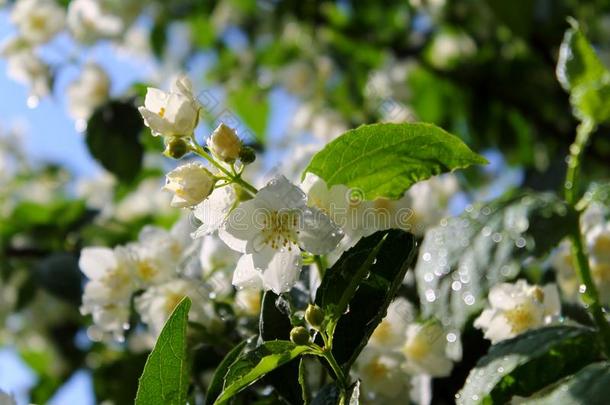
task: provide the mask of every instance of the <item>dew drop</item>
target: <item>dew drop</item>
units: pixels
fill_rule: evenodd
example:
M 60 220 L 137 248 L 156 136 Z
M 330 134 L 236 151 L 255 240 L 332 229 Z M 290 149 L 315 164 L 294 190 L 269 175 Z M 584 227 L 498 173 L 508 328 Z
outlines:
M 447 341 L 451 343 L 455 342 L 457 339 L 457 335 L 454 333 L 448 333 L 446 337 Z
M 579 293 L 583 294 L 585 293 L 587 289 L 586 285 L 582 284 L 579 287 Z
M 425 262 L 429 262 L 431 259 L 431 254 L 429 252 L 425 252 L 422 257 Z
M 466 304 L 467 305 L 473 305 L 475 303 L 475 299 L 473 295 L 471 294 L 466 294 L 468 295 L 464 296 L 464 301 Z

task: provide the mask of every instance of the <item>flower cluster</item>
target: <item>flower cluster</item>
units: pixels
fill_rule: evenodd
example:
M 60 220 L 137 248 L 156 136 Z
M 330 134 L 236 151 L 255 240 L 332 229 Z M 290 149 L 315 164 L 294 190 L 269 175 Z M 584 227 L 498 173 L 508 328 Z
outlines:
M 386 316 L 376 328 L 362 354 L 358 359 L 356 365 L 356 374 L 363 382 L 363 390 L 366 394 L 365 400 L 375 403 L 382 402 L 392 404 L 403 403 L 408 398 L 412 383 L 412 378 L 422 375 L 437 377 L 446 377 L 451 371 L 454 365 L 447 352 L 447 334 L 441 324 L 435 320 L 420 322 L 414 321 L 415 311 L 411 304 L 404 298 L 397 298 L 390 305 Z

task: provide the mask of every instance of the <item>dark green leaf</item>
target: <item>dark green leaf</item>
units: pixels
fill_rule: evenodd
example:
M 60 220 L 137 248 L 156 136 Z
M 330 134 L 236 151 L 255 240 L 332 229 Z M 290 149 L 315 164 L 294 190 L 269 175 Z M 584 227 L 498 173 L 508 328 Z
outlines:
M 387 308 L 395 296 L 415 253 L 414 237 L 410 234 L 399 230 L 392 230 L 378 232 L 361 240 L 352 248 L 345 252 L 334 266 L 327 270 L 316 295 L 316 304 L 326 311 L 330 332 L 334 335 L 333 353 L 338 363 L 347 370 L 353 363 L 365 345 L 376 327 L 386 314 Z
M 192 301 L 186 296 L 176 307 L 162 329 L 154 348 L 148 357 L 144 370 L 140 378 L 137 394 L 135 401 L 136 405 L 186 405 L 189 380 L 188 360 L 186 356 L 186 335 L 188 319 L 188 314 Z
M 139 136 L 144 126 L 142 118 L 133 104 L 128 102 L 112 101 L 96 110 L 88 122 L 86 140 L 90 153 L 105 168 L 114 174 L 122 181 L 129 182 L 135 179 L 141 167 L 143 155 L 143 148 L 139 141 Z
M 610 396 L 610 364 L 606 362 L 592 363 L 555 386 L 549 391 L 545 390 L 544 394 L 537 395 L 533 399 L 522 402 L 528 405 L 570 405 L 593 404 L 603 404 L 607 403 Z
M 492 346 L 488 354 L 479 360 L 476 367 L 471 372 L 457 400 L 457 404 L 490 403 L 505 403 L 514 395 L 527 396 L 552 383 L 578 370 L 598 358 L 599 354 L 595 330 L 572 326 L 554 326 L 527 332 L 517 337 Z
M 212 405 L 222 391 L 225 377 L 231 364 L 236 361 L 243 351 L 249 341 L 245 340 L 233 348 L 225 357 L 215 370 L 212 380 L 208 388 L 205 403 L 207 405 Z
M 433 316 L 458 329 L 462 327 L 469 318 L 481 309 L 490 287 L 497 283 L 516 278 L 528 258 L 541 256 L 557 244 L 577 222 L 576 214 L 562 201 L 552 194 L 522 194 L 516 197 L 502 198 L 489 204 L 476 206 L 458 217 L 450 219 L 427 232 L 420 248 L 415 273 L 424 316 Z
M 306 346 L 298 346 L 289 341 L 276 340 L 265 342 L 254 350 L 244 353 L 230 366 L 225 378 L 225 383 L 223 392 L 217 399 L 215 404 L 223 404 L 242 390 L 258 380 L 268 373 L 293 360 L 310 349 Z
M 74 255 L 67 253 L 56 253 L 47 257 L 39 262 L 36 267 L 36 274 L 39 285 L 46 289 L 50 293 L 58 297 L 68 301 L 76 306 L 80 305 L 82 292 L 82 278 L 77 259 Z
M 379 124 L 365 125 L 347 132 L 340 136 L 315 155 L 305 171 L 313 173 L 324 179 L 329 186 L 340 184 L 361 190 L 367 199 L 382 197 L 396 199 L 401 197 L 407 189 L 415 183 L 435 175 L 477 164 L 485 164 L 486 160 L 472 151 L 458 138 L 431 124 L 419 123 L 407 123 L 403 124 Z

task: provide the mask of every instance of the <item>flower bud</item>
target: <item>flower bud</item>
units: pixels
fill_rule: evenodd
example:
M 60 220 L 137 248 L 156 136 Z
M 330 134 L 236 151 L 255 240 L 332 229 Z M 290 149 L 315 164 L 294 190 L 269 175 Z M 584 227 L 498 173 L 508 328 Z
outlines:
M 240 152 L 242 148 L 242 144 L 235 131 L 235 130 L 227 126 L 222 122 L 214 131 L 207 141 L 207 145 L 214 156 L 225 162 L 233 162 L 240 157 Z
M 175 159 L 179 159 L 188 153 L 189 150 L 187 142 L 183 139 L 178 137 L 171 137 L 167 143 L 164 153 L 167 156 Z
M 318 329 L 323 323 L 325 315 L 323 310 L 319 306 L 310 304 L 307 308 L 305 314 L 305 319 L 313 328 Z
M 193 206 L 199 203 L 208 197 L 213 190 L 216 179 L 201 163 L 189 163 L 178 167 L 166 175 L 166 184 L 163 189 L 173 192 L 174 196 L 171 202 L 170 206 L 180 208 Z
M 243 146 L 240 151 L 239 156 L 240 161 L 244 164 L 249 164 L 254 162 L 256 158 L 256 155 L 254 149 L 248 146 Z
M 299 326 L 293 328 L 290 333 L 290 340 L 294 343 L 298 345 L 305 345 L 309 343 L 310 341 L 310 335 L 306 328 L 302 327 L 303 326 Z

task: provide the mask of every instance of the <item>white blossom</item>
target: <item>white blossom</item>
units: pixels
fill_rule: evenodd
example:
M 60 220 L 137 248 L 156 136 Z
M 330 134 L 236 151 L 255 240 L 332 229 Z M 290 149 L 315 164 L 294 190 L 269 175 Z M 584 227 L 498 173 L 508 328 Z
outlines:
M 214 131 L 208 139 L 207 142 L 208 147 L 213 154 L 215 156 L 221 160 L 227 162 L 233 162 L 238 158 L 242 147 L 242 142 L 238 137 L 234 129 L 227 126 L 222 122 Z
M 206 291 L 201 283 L 196 280 L 174 279 L 166 283 L 151 287 L 135 299 L 135 306 L 144 323 L 148 324 L 154 334 L 158 335 L 161 331 L 165 323 L 177 305 L 187 296 L 192 300 L 192 304 L 189 314 L 189 321 L 200 323 L 211 328 L 218 328 L 220 325 L 215 316 L 212 302 L 208 299 Z
M 382 351 L 398 351 L 405 341 L 405 334 L 410 323 L 415 318 L 415 311 L 411 303 L 403 297 L 397 297 L 389 306 L 386 315 L 378 325 L 369 339 L 368 345 Z
M 108 10 L 100 0 L 72 0 L 68 6 L 67 19 L 67 25 L 75 39 L 83 43 L 92 43 L 97 40 L 103 38 L 116 38 L 124 29 L 124 23 L 122 19 Z
M 528 330 L 538 328 L 554 321 L 560 314 L 560 304 L 558 292 L 555 284 L 550 284 L 543 287 L 529 285 L 525 280 L 518 280 L 515 284 L 503 283 L 495 285 L 491 290 L 488 297 L 489 305 L 475 321 L 474 326 L 485 331 L 485 337 L 495 343 L 502 340 L 514 337 Z
M 96 63 L 89 63 L 84 66 L 79 77 L 69 85 L 67 91 L 69 112 L 74 119 L 87 120 L 97 107 L 101 106 L 108 99 L 110 90 L 110 79 L 104 69 Z
M 305 194 L 281 175 L 270 182 L 256 194 L 254 198 L 242 203 L 230 213 L 220 230 L 219 236 L 229 247 L 244 254 L 239 260 L 234 275 L 233 284 L 240 288 L 262 288 L 279 293 L 289 291 L 297 281 L 301 268 L 301 248 L 313 254 L 326 254 L 333 250 L 343 235 L 342 231 L 321 211 L 307 207 Z
M 191 136 L 199 120 L 200 105 L 193 95 L 190 80 L 185 76 L 179 76 L 172 84 L 169 93 L 163 91 L 155 88 L 148 88 L 145 100 L 145 105 L 138 108 L 146 124 L 155 136 Z
M 258 316 L 260 312 L 261 308 L 261 291 L 256 289 L 243 289 L 236 292 L 234 300 L 237 313 L 242 314 L 248 316 Z
M 162 192 L 157 179 L 152 178 L 141 181 L 135 190 L 117 203 L 114 214 L 116 218 L 122 221 L 132 221 L 137 218 L 140 218 L 147 215 L 153 215 L 169 214 L 171 211 L 169 194 Z
M 11 14 L 11 21 L 17 26 L 22 37 L 33 44 L 41 44 L 47 42 L 63 29 L 65 21 L 65 14 L 63 8 L 58 5 L 54 0 L 18 0 L 15 5 Z
M 226 186 L 215 189 L 210 196 L 194 208 L 193 214 L 201 223 L 198 229 L 191 235 L 195 238 L 210 234 L 218 230 L 236 203 L 236 193 L 232 186 Z
M 390 353 L 376 350 L 366 346 L 358 358 L 355 367 L 355 373 L 362 382 L 362 403 L 399 405 L 408 402 L 410 388 L 411 384 L 409 375 L 405 372 L 401 366 L 402 360 L 400 353 Z
M 435 321 L 429 321 L 422 324 L 412 324 L 408 326 L 406 333 L 406 340 L 402 348 L 402 352 L 406 359 L 405 368 L 408 372 L 415 374 L 423 373 L 435 377 L 445 377 L 449 375 L 453 367 L 453 362 L 447 357 L 446 350 L 447 343 L 445 331 L 439 322 Z
M 171 204 L 172 207 L 182 208 L 187 207 L 191 207 L 198 204 L 208 197 L 212 192 L 216 181 L 211 172 L 200 163 L 192 162 L 178 167 L 170 172 L 166 176 L 166 184 L 163 189 L 169 191 L 174 194 Z
M 50 93 L 51 81 L 51 75 L 50 70 L 43 60 L 38 57 L 32 50 L 28 49 L 10 54 L 7 60 L 7 75 L 14 80 L 29 87 L 31 94 L 39 98 L 42 98 Z

